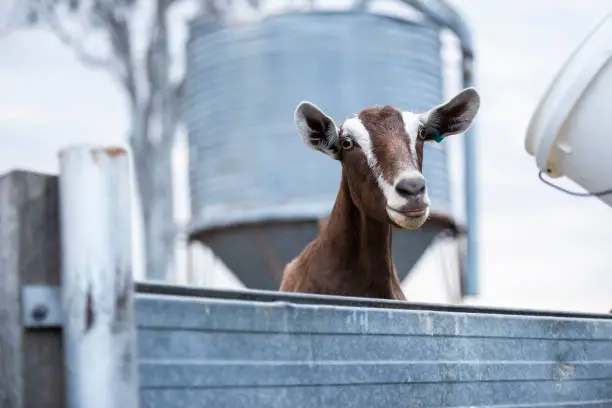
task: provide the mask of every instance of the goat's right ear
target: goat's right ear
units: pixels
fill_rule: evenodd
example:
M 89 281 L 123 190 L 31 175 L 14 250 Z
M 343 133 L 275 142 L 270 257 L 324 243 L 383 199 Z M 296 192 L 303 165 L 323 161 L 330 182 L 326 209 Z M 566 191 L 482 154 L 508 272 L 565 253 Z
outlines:
M 340 151 L 338 130 L 334 121 L 315 105 L 306 101 L 302 101 L 297 107 L 294 114 L 294 120 L 299 133 L 306 145 L 313 149 L 324 153 L 335 159 L 339 159 L 339 153 Z
M 435 140 L 439 141 L 443 138 L 455 134 L 467 131 L 479 110 L 480 104 L 480 97 L 478 92 L 474 88 L 470 87 L 459 92 L 449 100 L 442 104 L 432 109 L 421 116 L 423 123 L 427 129 L 429 135 L 435 135 L 438 139 L 428 136 L 423 137 L 426 140 Z

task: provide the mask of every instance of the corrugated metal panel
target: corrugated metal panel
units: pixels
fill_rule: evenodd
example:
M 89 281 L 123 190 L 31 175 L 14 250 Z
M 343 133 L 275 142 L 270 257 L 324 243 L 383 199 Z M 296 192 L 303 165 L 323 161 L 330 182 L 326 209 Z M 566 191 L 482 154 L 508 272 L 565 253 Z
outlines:
M 473 311 L 466 313 L 438 310 L 408 310 L 385 308 L 385 303 L 392 307 L 411 307 L 402 302 L 377 302 L 379 308 L 202 298 L 187 298 L 140 294 L 137 299 L 141 394 L 142 408 L 215 407 L 247 408 L 378 407 L 612 407 L 612 319 L 549 316 L 511 315 Z M 308 296 L 293 296 L 303 302 Z M 365 305 L 368 301 L 353 301 Z
M 192 38 L 188 47 L 186 117 L 189 133 L 191 194 L 193 218 L 192 230 L 197 231 L 215 226 L 266 220 L 318 218 L 327 214 L 335 198 L 340 178 L 338 164 L 321 154 L 312 151 L 302 144 L 293 124 L 293 111 L 300 100 L 308 99 L 319 105 L 339 121 L 368 106 L 390 104 L 409 110 L 424 110 L 441 102 L 443 95 L 439 27 L 426 22 L 408 22 L 371 14 L 342 12 L 281 15 L 270 17 L 261 23 L 221 29 L 212 32 L 204 21 L 196 21 L 192 27 Z M 444 212 L 451 211 L 446 146 L 426 146 L 425 173 L 429 180 L 434 209 Z

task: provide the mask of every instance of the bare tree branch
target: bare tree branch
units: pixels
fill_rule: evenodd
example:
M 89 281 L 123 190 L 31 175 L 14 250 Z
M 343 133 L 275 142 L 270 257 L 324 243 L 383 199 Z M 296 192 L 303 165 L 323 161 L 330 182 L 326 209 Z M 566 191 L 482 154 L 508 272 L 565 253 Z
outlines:
M 84 45 L 82 40 L 69 33 L 59 21 L 55 9 L 55 3 L 42 0 L 44 1 L 34 2 L 33 9 L 36 13 L 39 19 L 49 27 L 57 39 L 67 46 L 74 50 L 77 57 L 83 63 L 93 67 L 106 69 L 113 75 L 123 81 L 125 76 L 126 71 L 119 60 L 113 55 L 105 57 L 95 55 L 89 52 Z
M 147 43 L 147 47 L 145 55 L 145 73 L 146 79 L 150 89 L 153 89 L 156 83 L 156 49 L 158 41 L 159 33 L 159 28 L 154 18 L 150 24 L 149 35 Z
M 83 45 L 82 42 L 71 36 L 57 21 L 55 17 L 45 18 L 45 21 L 59 40 L 66 45 L 72 48 L 76 53 L 78 58 L 84 63 L 88 65 L 108 69 L 116 74 L 120 73 L 117 66 L 117 61 L 111 56 L 105 58 L 89 53 Z
M 133 62 L 133 54 L 131 46 L 131 30 L 128 22 L 123 15 L 119 15 L 111 9 L 105 9 L 103 15 L 103 17 L 108 29 L 111 43 L 115 55 L 121 63 L 123 73 L 121 77 L 123 85 L 124 85 L 133 104 L 138 102 L 138 91 L 135 76 Z

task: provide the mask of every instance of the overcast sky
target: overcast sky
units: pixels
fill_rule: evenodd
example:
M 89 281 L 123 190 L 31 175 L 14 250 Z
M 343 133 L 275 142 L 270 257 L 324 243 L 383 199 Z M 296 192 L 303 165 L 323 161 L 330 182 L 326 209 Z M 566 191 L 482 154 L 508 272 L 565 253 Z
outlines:
M 612 308 L 612 209 L 595 199 L 570 197 L 543 185 L 537 178 L 535 160 L 526 153 L 523 146 L 526 127 L 538 100 L 566 58 L 612 7 L 610 0 L 453 0 L 453 4 L 464 14 L 474 33 L 477 53 L 477 85 L 483 98 L 477 124 L 479 184 L 481 296 L 478 303 L 514 306 L 556 308 L 580 310 L 606 310 Z M 44 31 L 18 31 L 0 40 L 0 174 L 16 168 L 50 172 L 57 172 L 57 151 L 68 144 L 86 142 L 109 144 L 123 143 L 128 124 L 122 91 L 105 73 L 82 67 L 71 52 Z M 435 275 L 439 262 L 424 259 L 422 267 L 408 291 L 412 299 L 431 300 L 424 277 Z M 456 152 L 461 142 L 455 139 L 451 144 Z M 561 182 L 566 186 L 577 187 L 567 182 Z

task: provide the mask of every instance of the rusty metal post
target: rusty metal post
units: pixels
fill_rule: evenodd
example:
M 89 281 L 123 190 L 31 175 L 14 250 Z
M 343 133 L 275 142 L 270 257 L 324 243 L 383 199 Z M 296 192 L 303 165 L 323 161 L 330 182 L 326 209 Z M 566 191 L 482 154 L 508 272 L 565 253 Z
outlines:
M 136 334 L 133 305 L 132 260 L 131 250 L 132 244 L 131 228 L 129 156 L 123 148 L 102 148 L 87 146 L 77 146 L 60 151 L 60 214 L 62 257 L 62 303 L 64 311 L 64 329 L 63 334 L 65 349 L 67 399 L 69 408 L 137 408 L 139 404 L 136 347 Z

